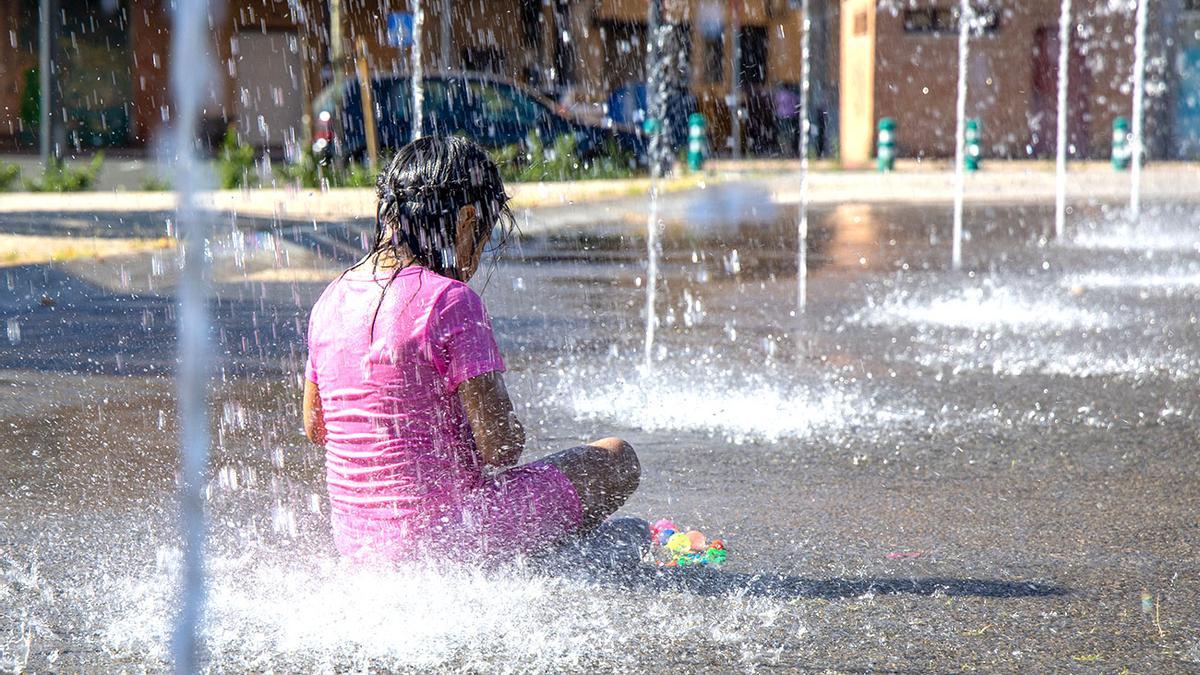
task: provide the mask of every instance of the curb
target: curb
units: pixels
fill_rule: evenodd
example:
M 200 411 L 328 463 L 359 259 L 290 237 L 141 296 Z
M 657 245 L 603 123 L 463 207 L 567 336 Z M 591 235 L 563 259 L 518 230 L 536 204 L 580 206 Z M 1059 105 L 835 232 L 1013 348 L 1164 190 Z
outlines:
M 202 192 L 197 195 L 197 204 L 221 212 L 256 216 L 324 220 L 373 217 L 376 206 L 376 196 L 373 188 L 343 188 L 327 190 L 282 188 L 284 189 L 224 190 Z M 153 212 L 174 211 L 177 207 L 177 194 L 169 191 L 155 192 L 120 191 L 115 192 L 43 193 L 24 192 L 0 194 L 0 212 L 19 213 L 52 212 Z M 645 177 L 632 179 L 533 183 L 513 183 L 508 186 L 513 209 L 524 209 L 585 203 L 646 194 L 650 191 L 651 179 Z M 706 174 L 694 174 L 663 180 L 659 187 L 662 192 L 676 192 L 724 181 L 723 177 Z

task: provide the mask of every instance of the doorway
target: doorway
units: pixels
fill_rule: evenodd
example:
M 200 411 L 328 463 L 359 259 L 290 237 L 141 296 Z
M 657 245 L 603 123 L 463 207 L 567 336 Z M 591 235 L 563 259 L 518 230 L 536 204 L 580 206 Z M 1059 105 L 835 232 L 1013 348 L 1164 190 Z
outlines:
M 300 58 L 296 33 L 292 31 L 252 31 L 238 32 L 236 39 L 236 119 L 243 142 L 275 151 L 297 147 L 297 135 L 300 129 L 303 109 L 301 78 L 303 74 L 303 65 Z
M 773 93 L 768 86 L 768 30 L 761 26 L 742 26 L 739 35 L 740 61 L 739 78 L 746 117 L 745 133 L 745 146 L 748 151 L 757 154 L 775 154 L 779 151 L 775 131 L 775 105 Z
M 1033 49 L 1032 96 L 1029 114 L 1030 144 L 1033 156 L 1041 158 L 1054 157 L 1057 151 L 1059 34 L 1057 26 L 1037 28 Z M 1069 53 L 1068 114 L 1068 157 L 1086 158 L 1091 156 L 1089 127 L 1091 120 L 1089 93 L 1091 86 L 1091 72 L 1077 43 L 1073 42 Z

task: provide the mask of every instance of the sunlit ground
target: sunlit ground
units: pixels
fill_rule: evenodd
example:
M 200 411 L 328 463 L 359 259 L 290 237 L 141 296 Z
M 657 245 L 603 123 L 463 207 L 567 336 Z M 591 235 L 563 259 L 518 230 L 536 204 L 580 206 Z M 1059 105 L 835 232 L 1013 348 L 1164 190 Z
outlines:
M 611 433 L 628 437 L 642 455 L 645 477 L 628 513 L 687 522 L 731 543 L 730 563 L 721 570 L 577 570 L 513 561 L 499 570 L 357 569 L 337 560 L 329 545 L 320 453 L 300 438 L 297 406 L 304 320 L 322 282 L 359 248 L 359 224 L 222 222 L 214 246 L 216 340 L 222 354 L 214 390 L 209 611 L 203 645 L 216 670 L 560 670 L 808 668 L 842 670 L 1177 671 L 1200 667 L 1200 626 L 1194 454 L 1200 432 L 1194 382 L 1200 368 L 1198 223 L 1187 206 L 1159 205 L 1132 227 L 1116 208 L 1080 207 L 1064 244 L 1042 239 L 1052 214 L 1043 207 L 969 208 L 964 272 L 950 272 L 948 208 L 843 206 L 814 213 L 809 311 L 795 315 L 795 213 L 697 193 L 690 207 L 669 213 L 657 342 L 649 370 L 642 362 L 644 243 L 638 228 L 621 219 L 570 235 L 530 237 L 479 280 L 509 364 L 510 385 L 531 436 L 531 456 Z M 16 323 L 0 346 L 0 500 L 0 668 L 39 670 L 166 669 L 177 585 L 173 382 L 173 260 L 160 253 L 0 270 L 11 292 L 0 305 Z

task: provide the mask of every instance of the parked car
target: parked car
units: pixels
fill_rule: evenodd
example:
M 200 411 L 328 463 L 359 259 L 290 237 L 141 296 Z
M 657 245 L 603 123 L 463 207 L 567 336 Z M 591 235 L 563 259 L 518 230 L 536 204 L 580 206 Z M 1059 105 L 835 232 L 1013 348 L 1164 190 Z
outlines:
M 557 112 L 553 103 L 525 87 L 487 75 L 471 73 L 430 74 L 423 79 L 423 134 L 461 134 L 487 148 L 499 148 L 523 142 L 533 133 L 548 145 L 562 135 L 573 134 L 580 156 L 587 158 L 601 153 L 612 144 L 644 163 L 646 143 L 639 131 L 632 126 L 610 123 L 599 125 L 587 123 Z M 313 155 L 324 158 L 357 159 L 365 155 L 366 144 L 363 120 L 361 87 L 357 80 L 345 80 L 341 86 L 332 85 L 324 89 L 314 101 Z M 372 92 L 378 142 L 381 149 L 402 147 L 412 138 L 412 79 L 403 73 L 373 76 Z
M 619 124 L 642 125 L 648 116 L 647 105 L 647 91 L 645 83 L 629 83 L 612 89 L 606 104 L 608 122 Z M 687 144 L 689 115 L 699 111 L 698 103 L 686 86 L 680 86 L 669 91 L 667 95 L 667 118 L 670 123 L 670 135 L 667 139 L 667 146 L 671 154 L 675 154 Z

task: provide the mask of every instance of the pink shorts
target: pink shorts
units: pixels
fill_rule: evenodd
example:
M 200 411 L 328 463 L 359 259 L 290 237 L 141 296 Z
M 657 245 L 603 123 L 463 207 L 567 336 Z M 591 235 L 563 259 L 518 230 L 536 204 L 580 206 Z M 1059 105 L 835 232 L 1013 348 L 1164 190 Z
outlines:
M 357 518 L 350 514 L 334 512 L 332 519 L 335 542 L 342 554 L 357 560 L 403 561 L 424 558 L 462 563 L 493 562 L 542 550 L 578 529 L 584 517 L 581 500 L 574 486 L 564 473 L 554 465 L 540 461 L 515 467 L 485 479 L 479 486 L 449 503 L 433 506 L 416 518 L 378 520 Z

